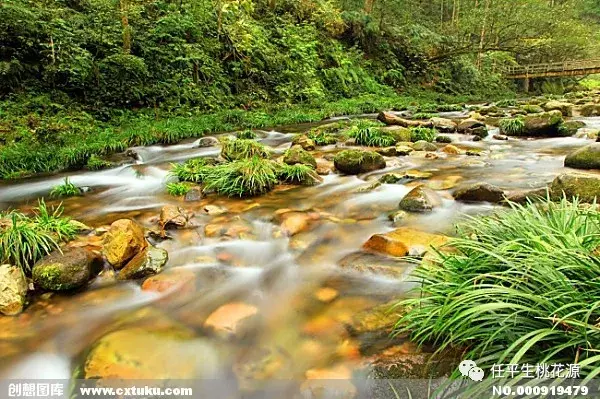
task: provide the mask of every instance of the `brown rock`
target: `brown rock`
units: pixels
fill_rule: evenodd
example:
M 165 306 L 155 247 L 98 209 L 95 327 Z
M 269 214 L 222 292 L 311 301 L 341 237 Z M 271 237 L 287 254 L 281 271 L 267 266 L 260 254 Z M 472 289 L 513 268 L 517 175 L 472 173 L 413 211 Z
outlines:
M 143 250 L 148 245 L 145 239 L 143 229 L 135 221 L 128 219 L 121 219 L 116 221 L 111 225 L 109 230 L 105 235 L 103 252 L 108 262 L 117 269 L 121 268 L 139 252 Z
M 174 205 L 165 205 L 161 210 L 159 222 L 161 227 L 164 229 L 171 227 L 176 228 L 185 227 L 188 221 L 188 216 L 184 213 L 183 209 Z
M 289 236 L 292 236 L 302 232 L 307 231 L 310 225 L 311 221 L 319 218 L 319 214 L 312 214 L 301 212 L 289 212 L 282 215 L 283 223 L 282 221 L 281 227 L 282 231 Z
M 418 127 L 420 126 L 425 127 L 431 127 L 434 125 L 429 121 L 422 121 L 405 119 L 398 116 L 390 112 L 380 112 L 377 119 L 387 125 L 392 125 L 404 127 Z
M 366 250 L 399 257 L 409 255 L 422 255 L 431 247 L 438 247 L 446 244 L 448 240 L 447 236 L 428 233 L 409 228 L 400 228 L 388 233 L 382 234 L 375 234 L 362 246 Z
M 257 314 L 258 310 L 255 306 L 240 302 L 232 302 L 234 303 L 229 303 L 218 308 L 212 313 L 209 316 L 204 323 L 205 328 L 210 328 L 218 332 L 230 333 L 235 334 L 237 331 L 242 321 Z
M 399 209 L 410 212 L 428 212 L 441 205 L 441 200 L 437 193 L 424 185 L 419 185 L 412 189 L 399 203 Z
M 164 272 L 158 275 L 152 276 L 144 280 L 141 288 L 145 291 L 163 292 L 170 291 L 176 291 L 179 293 L 190 293 L 195 291 L 196 287 L 196 276 L 192 271 L 184 269 L 173 269 Z
M 458 155 L 461 153 L 460 149 L 453 145 L 449 144 L 447 145 L 441 149 L 441 151 L 447 154 L 454 155 Z
M 11 316 L 21 313 L 25 304 L 28 287 L 27 282 L 23 273 L 20 268 L 6 264 L 0 266 L 0 313 Z
M 343 258 L 338 262 L 338 266 L 343 269 L 355 271 L 361 273 L 368 273 L 395 279 L 401 279 L 406 276 L 407 272 L 414 265 L 404 260 L 382 255 L 377 253 L 363 252 L 356 252 L 348 255 Z
M 504 191 L 497 187 L 487 183 L 479 183 L 458 189 L 454 194 L 454 198 L 458 201 L 473 202 L 482 202 L 499 203 L 504 200 Z

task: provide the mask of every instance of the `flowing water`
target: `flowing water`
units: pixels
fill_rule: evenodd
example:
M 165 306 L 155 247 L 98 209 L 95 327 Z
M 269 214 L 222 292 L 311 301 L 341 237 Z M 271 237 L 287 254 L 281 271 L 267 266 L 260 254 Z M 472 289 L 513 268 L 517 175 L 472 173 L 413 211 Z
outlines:
M 440 154 L 439 160 L 417 155 L 387 158 L 387 169 L 360 176 L 327 175 L 321 184 L 311 187 L 281 186 L 265 196 L 248 199 L 229 199 L 210 195 L 197 202 L 185 202 L 164 193 L 170 163 L 200 156 L 217 156 L 219 148 L 197 148 L 197 141 L 133 149 L 140 155 L 137 162 L 105 171 L 68 173 L 72 183 L 89 189 L 85 196 L 63 200 L 65 213 L 93 227 L 105 226 L 120 218 L 132 218 L 148 229 L 156 229 L 160 207 L 172 203 L 194 213 L 188 228 L 169 232 L 173 238 L 154 244 L 169 251 L 168 272 L 184 282 L 174 291 L 143 291 L 138 282 L 116 282 L 106 271 L 85 291 L 68 294 L 45 294 L 35 300 L 19 317 L 0 317 L 0 372 L 4 377 L 65 378 L 75 374 L 95 342 L 110 332 L 122 332 L 111 336 L 123 346 L 114 350 L 128 351 L 144 365 L 106 371 L 109 375 L 127 378 L 186 378 L 231 375 L 241 384 L 250 387 L 272 379 L 348 378 L 384 348 L 394 347 L 407 354 L 416 352 L 414 345 L 368 328 L 366 334 L 354 331 L 365 311 L 405 295 L 411 284 L 405 279 L 413 266 L 399 262 L 403 277 L 394 279 L 337 265 L 345 256 L 357 252 L 371 234 L 389 231 L 395 227 L 387 216 L 414 184 L 425 183 L 443 195 L 443 205 L 431 213 L 409 215 L 400 225 L 431 232 L 452 234 L 453 225 L 465 215 L 483 214 L 494 209 L 491 204 L 465 204 L 454 201 L 450 193 L 456 185 L 485 181 L 511 191 L 543 187 L 563 170 L 564 155 L 592 140 L 570 138 L 493 140 L 494 130 L 487 139 L 474 143 L 469 136 L 454 135 L 460 148 L 481 150 L 480 156 Z M 61 183 L 66 174 L 0 185 L 0 209 L 13 208 L 30 209 L 56 185 Z M 228 334 L 213 329 L 206 322 L 208 316 L 223 305 L 229 313 L 253 314 Z M 261 133 L 261 141 L 283 154 L 294 134 L 315 125 L 301 125 Z M 280 230 L 281 216 L 287 209 L 307 216 L 309 226 L 290 238 Z M 385 184 L 369 192 L 357 192 L 385 173 L 412 171 L 414 177 L 403 184 Z M 205 207 L 212 204 L 227 210 L 222 215 L 207 214 Z M 319 149 L 326 158 L 340 149 L 330 145 Z M 589 127 L 600 127 L 600 118 L 583 118 Z M 211 228 L 221 231 L 214 237 L 206 237 Z

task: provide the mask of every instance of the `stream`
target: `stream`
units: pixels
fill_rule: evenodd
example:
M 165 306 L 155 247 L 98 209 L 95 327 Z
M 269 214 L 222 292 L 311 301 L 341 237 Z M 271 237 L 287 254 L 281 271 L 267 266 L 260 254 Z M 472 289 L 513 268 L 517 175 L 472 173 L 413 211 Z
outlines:
M 147 229 L 156 229 L 160 208 L 171 203 L 193 214 L 186 229 L 170 230 L 171 239 L 152 243 L 168 251 L 170 257 L 164 273 L 180 283 L 175 290 L 143 290 L 139 281 L 116 281 L 106 270 L 84 291 L 69 294 L 43 293 L 18 317 L 0 317 L 0 373 L 3 378 L 68 378 L 81 375 L 81 368 L 92 349 L 103 344 L 105 352 L 89 365 L 87 377 L 97 376 L 141 379 L 232 378 L 247 392 L 275 380 L 351 379 L 359 373 L 366 376 L 384 356 L 416 356 L 422 351 L 404 337 L 390 338 L 388 322 L 368 320 L 369 311 L 403 297 L 415 285 L 407 280 L 413 264 L 389 260 L 398 271 L 397 278 L 360 269 L 359 262 L 343 262 L 344 257 L 360 256 L 361 245 L 373 234 L 386 232 L 398 227 L 409 227 L 428 232 L 452 235 L 454 224 L 466 215 L 491 213 L 495 206 L 487 203 L 459 203 L 450 194 L 459 185 L 484 181 L 512 192 L 543 187 L 566 168 L 562 167 L 566 153 L 594 141 L 576 137 L 539 139 L 515 138 L 505 141 L 492 138 L 498 129 L 492 129 L 488 137 L 475 143 L 469 135 L 450 134 L 456 147 L 481 151 L 480 156 L 439 154 L 439 159 L 430 159 L 416 153 L 403 157 L 386 157 L 387 168 L 353 177 L 330 173 L 316 186 L 277 186 L 273 192 L 257 198 L 231 199 L 207 194 L 201 201 L 187 202 L 165 193 L 171 163 L 197 157 L 216 157 L 220 152 L 218 147 L 198 148 L 198 139 L 173 145 L 132 148 L 139 156 L 138 161 L 104 171 L 81 171 L 0 184 L 0 209 L 16 208 L 26 211 L 37 205 L 38 197 L 46 197 L 47 205 L 56 206 L 62 202 L 65 214 L 92 227 L 108 226 L 117 219 L 132 218 Z M 411 214 L 395 225 L 388 217 L 411 187 L 423 183 L 442 195 L 442 205 L 431 213 Z M 260 141 L 282 155 L 295 135 L 319 124 L 305 124 L 258 132 Z M 49 191 L 67 177 L 78 186 L 90 189 L 85 195 L 57 201 L 48 198 Z M 368 192 L 359 191 L 389 172 L 409 172 L 412 177 L 402 184 L 384 184 Z M 304 225 L 291 237 L 281 231 L 282 215 L 292 212 L 298 215 Z M 318 148 L 314 155 L 327 159 L 344 145 L 340 144 Z M 586 123 L 586 128 L 600 128 L 600 118 L 575 118 Z M 128 359 L 115 367 L 109 358 L 127 352 Z M 458 113 L 446 113 L 442 117 L 457 117 Z

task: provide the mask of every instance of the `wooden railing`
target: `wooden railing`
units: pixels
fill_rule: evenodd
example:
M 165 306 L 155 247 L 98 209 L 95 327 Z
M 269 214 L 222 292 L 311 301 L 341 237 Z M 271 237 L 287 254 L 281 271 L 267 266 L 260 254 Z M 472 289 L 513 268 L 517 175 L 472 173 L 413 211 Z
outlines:
M 553 75 L 557 76 L 564 75 L 573 75 L 591 73 L 598 73 L 595 71 L 600 70 L 600 59 L 589 59 L 587 60 L 579 60 L 539 64 L 519 65 L 506 67 L 504 71 L 504 75 L 509 78 L 532 77 L 537 77 Z

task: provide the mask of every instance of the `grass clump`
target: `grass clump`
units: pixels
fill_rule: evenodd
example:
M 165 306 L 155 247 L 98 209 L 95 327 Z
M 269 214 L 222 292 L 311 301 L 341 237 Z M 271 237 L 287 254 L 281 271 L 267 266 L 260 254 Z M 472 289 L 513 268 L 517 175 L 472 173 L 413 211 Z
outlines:
M 168 183 L 166 187 L 167 187 L 167 191 L 169 195 L 174 196 L 184 196 L 190 191 L 191 187 L 189 183 L 176 182 L 174 183 Z
M 350 130 L 348 134 L 355 139 L 356 144 L 361 145 L 368 146 L 385 147 L 393 145 L 396 143 L 396 139 L 392 136 L 381 131 L 379 124 L 375 124 L 371 121 L 360 120 Z
M 308 138 L 312 140 L 317 146 L 322 146 L 331 145 L 337 143 L 337 138 L 331 134 L 324 132 L 320 131 L 316 132 L 314 131 L 310 131 L 307 135 Z
M 396 333 L 409 333 L 418 344 L 435 343 L 441 352 L 452 347 L 464 348 L 466 352 L 462 359 L 473 359 L 484 369 L 494 364 L 559 364 L 578 363 L 581 368 L 581 377 L 592 377 L 600 373 L 600 328 L 597 323 L 600 318 L 600 260 L 598 253 L 600 242 L 600 213 L 595 206 L 582 207 L 578 202 L 562 200 L 559 204 L 548 201 L 538 204 L 519 205 L 511 203 L 509 209 L 501 210 L 490 216 L 471 218 L 458 228 L 458 237 L 451 240 L 448 245 L 452 250 L 435 252 L 434 256 L 415 270 L 413 276 L 419 283 L 413 298 L 402 301 L 397 305 L 411 309 L 396 325 Z
M 100 170 L 110 168 L 112 165 L 112 163 L 103 159 L 96 155 L 91 155 L 93 156 L 90 156 L 87 162 L 86 167 L 88 170 Z
M 440 115 L 436 113 L 426 112 L 417 112 L 412 115 L 412 117 L 413 119 L 422 120 L 428 119 L 439 116 Z
M 307 165 L 301 164 L 297 164 L 291 165 L 283 164 L 278 173 L 278 177 L 281 182 L 292 184 L 309 185 L 313 185 L 317 184 L 320 180 L 314 169 Z
M 267 158 L 271 155 L 269 150 L 262 144 L 250 139 L 234 139 L 226 138 L 222 140 L 222 145 L 221 156 L 225 159 L 229 161 L 248 159 L 255 157 L 263 158 Z
M 68 177 L 66 177 L 63 184 L 56 186 L 52 189 L 50 193 L 50 197 L 54 198 L 58 198 L 67 197 L 77 196 L 81 194 L 81 190 L 75 184 L 71 183 Z
M 182 182 L 186 182 L 201 183 L 204 179 L 209 167 L 206 158 L 195 158 L 180 164 L 171 164 L 172 168 L 169 175 L 175 176 Z
M 541 106 L 532 104 L 527 104 L 522 106 L 522 110 L 526 112 L 527 114 L 542 113 L 544 112 L 544 110 Z
M 246 130 L 242 131 L 241 131 L 236 134 L 236 137 L 239 139 L 248 139 L 253 140 L 257 138 L 257 136 L 255 132 L 249 129 Z
M 436 139 L 437 134 L 437 130 L 434 128 L 418 127 L 414 127 L 410 129 L 411 131 L 411 142 L 423 141 L 432 142 Z
M 74 238 L 79 228 L 68 218 L 62 216 L 62 207 L 50 210 L 42 200 L 34 210 L 34 216 L 30 217 L 14 210 L 6 213 L 0 213 L 0 263 L 8 263 L 19 267 L 26 273 L 30 273 L 34 263 L 41 258 L 59 247 L 60 242 L 67 241 Z
M 208 169 L 204 182 L 204 191 L 213 191 L 219 194 L 231 197 L 244 197 L 255 196 L 267 193 L 274 187 L 278 180 L 277 178 L 278 166 L 272 161 L 264 159 L 258 156 L 247 159 L 240 159 L 229 163 L 218 165 Z
M 511 135 L 519 135 L 523 133 L 525 129 L 525 121 L 521 118 L 517 117 L 517 118 L 506 119 L 502 119 L 499 123 L 502 132 Z
M 500 108 L 504 108 L 517 106 L 517 101 L 514 99 L 507 99 L 499 101 L 495 104 L 495 106 Z

